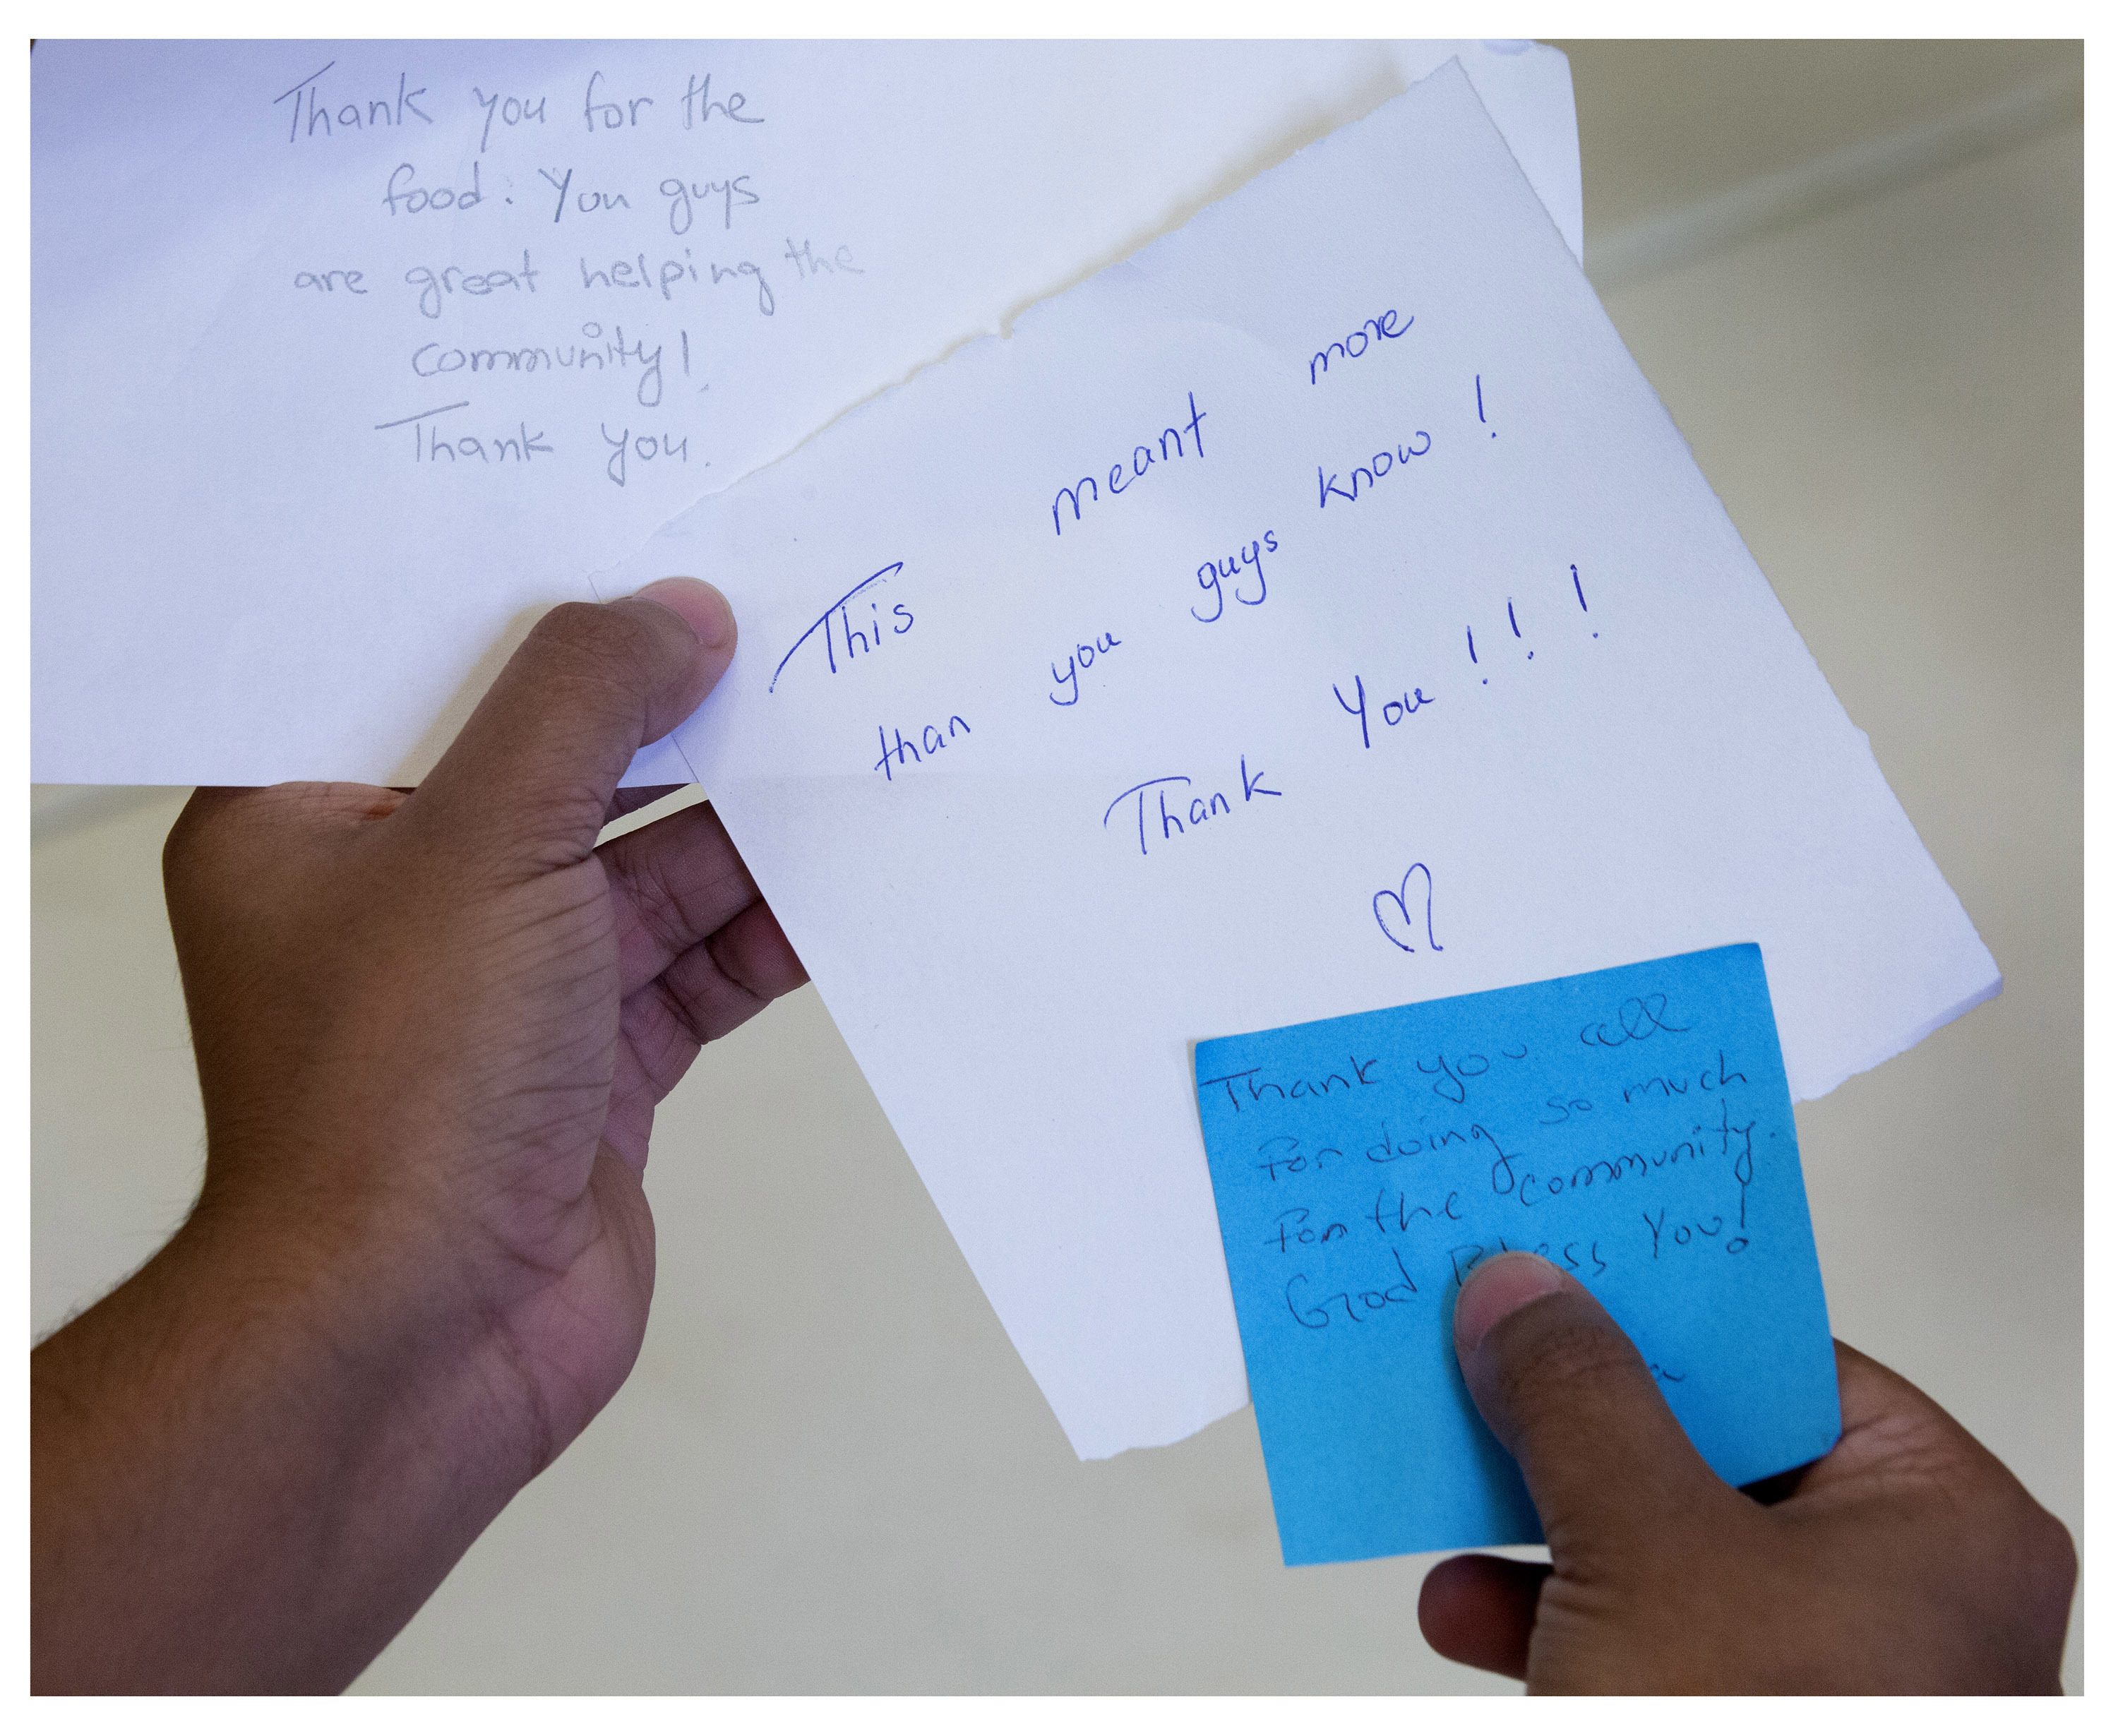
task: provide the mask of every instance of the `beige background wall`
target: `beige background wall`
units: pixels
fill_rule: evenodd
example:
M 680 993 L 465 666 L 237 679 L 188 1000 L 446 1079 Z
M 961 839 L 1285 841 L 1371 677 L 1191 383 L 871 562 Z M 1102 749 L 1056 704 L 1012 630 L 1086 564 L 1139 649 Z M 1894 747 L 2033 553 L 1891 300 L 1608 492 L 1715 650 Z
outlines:
M 2082 188 L 2079 49 L 2067 44 L 1570 44 L 1580 112 L 1591 276 L 2005 974 L 2003 998 L 1798 1114 L 1834 1326 L 1953 1410 L 2082 1535 Z M 1247 1411 L 1177 1447 L 1078 1465 L 997 1324 L 812 990 L 802 992 L 707 1054 L 664 1111 L 649 1178 L 662 1252 L 654 1322 L 633 1380 L 581 1441 L 504 1515 L 359 1685 L 368 1691 L 1478 1691 L 1505 1685 L 1442 1664 L 1419 1641 L 1412 1610 L 1427 1558 L 1284 1571 Z M 33 1331 L 43 1333 L 139 1263 L 187 1208 L 201 1156 L 199 1113 L 155 859 L 183 792 L 34 792 Z

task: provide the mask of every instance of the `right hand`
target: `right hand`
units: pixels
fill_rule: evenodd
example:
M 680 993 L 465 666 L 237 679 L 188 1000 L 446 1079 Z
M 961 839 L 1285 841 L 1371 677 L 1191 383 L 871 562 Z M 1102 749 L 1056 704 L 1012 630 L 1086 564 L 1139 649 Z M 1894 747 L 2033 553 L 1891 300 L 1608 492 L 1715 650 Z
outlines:
M 2069 1532 L 1952 1418 L 1901 1377 L 1842 1344 L 1836 1346 L 1843 1434 L 1829 1455 L 1746 1493 L 1722 1482 L 1694 1450 L 1635 1347 L 1585 1288 L 1534 1255 L 1510 1252 L 1480 1266 L 1460 1290 L 1454 1322 L 1459 1363 L 1481 1414 L 1519 1465 L 1551 1544 L 1551 1566 L 1473 1554 L 1441 1562 L 1422 1585 L 1418 1621 L 1429 1643 L 1450 1660 L 1524 1679 L 1532 1692 L 1815 1693 L 2056 1693 L 2077 1562 Z

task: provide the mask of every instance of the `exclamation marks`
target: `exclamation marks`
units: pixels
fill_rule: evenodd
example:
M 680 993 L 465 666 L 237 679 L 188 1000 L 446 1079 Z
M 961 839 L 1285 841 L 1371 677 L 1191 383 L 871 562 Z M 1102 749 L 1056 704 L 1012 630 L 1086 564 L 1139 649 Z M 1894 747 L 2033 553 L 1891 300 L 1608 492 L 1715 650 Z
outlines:
M 1570 572 L 1571 575 L 1575 590 L 1582 611 L 1586 614 L 1588 608 L 1577 565 L 1570 562 Z M 1600 638 L 1599 632 L 1592 632 L 1592 639 Z
M 1507 623 L 1512 638 L 1524 645 L 1524 661 L 1534 660 L 1536 650 L 1528 648 L 1514 598 L 1510 595 L 1504 599 Z M 1568 569 L 1577 604 L 1584 615 L 1589 612 L 1584 588 L 1578 565 L 1570 562 Z M 1466 623 L 1465 642 L 1468 657 L 1474 667 L 1483 668 L 1478 652 L 1473 626 Z M 1490 678 L 1481 674 L 1481 685 L 1490 685 Z M 1600 632 L 1592 631 L 1592 639 L 1600 639 Z
M 1487 423 L 1482 400 L 1482 375 L 1474 374 L 1474 390 L 1476 393 L 1479 422 L 1483 425 Z M 1497 431 L 1489 428 L 1489 437 L 1497 438 Z

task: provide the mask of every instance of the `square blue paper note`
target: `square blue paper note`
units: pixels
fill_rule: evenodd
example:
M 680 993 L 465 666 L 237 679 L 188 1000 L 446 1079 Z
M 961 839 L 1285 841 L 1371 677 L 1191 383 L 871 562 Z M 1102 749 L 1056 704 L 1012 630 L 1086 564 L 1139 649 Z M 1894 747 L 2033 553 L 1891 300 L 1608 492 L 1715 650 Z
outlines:
M 1797 1466 L 1827 1451 L 1840 1433 L 1834 1360 L 1775 1025 L 1759 947 L 1743 945 L 1198 1044 L 1198 1105 L 1284 1560 L 1289 1565 L 1542 1540 L 1520 1475 L 1476 1414 L 1453 1356 L 1450 1322 L 1459 1285 L 1478 1262 L 1506 1248 L 1535 1251 L 1578 1277 L 1635 1340 L 1692 1442 L 1719 1475 L 1738 1485 Z

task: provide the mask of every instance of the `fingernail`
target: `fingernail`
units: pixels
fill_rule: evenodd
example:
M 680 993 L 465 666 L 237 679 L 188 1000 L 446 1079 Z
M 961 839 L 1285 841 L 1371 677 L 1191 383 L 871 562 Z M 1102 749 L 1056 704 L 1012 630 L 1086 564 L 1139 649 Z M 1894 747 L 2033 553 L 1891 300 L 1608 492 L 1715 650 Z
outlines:
M 668 609 L 684 620 L 705 649 L 719 650 L 733 637 L 735 626 L 733 611 L 726 599 L 711 585 L 691 577 L 671 577 L 650 583 L 634 595 Z
M 1510 1251 L 1479 1264 L 1461 1287 L 1454 1316 L 1454 1336 L 1460 1352 L 1475 1349 L 1496 1324 L 1528 1303 L 1564 1288 L 1568 1280 L 1556 1266 L 1533 1253 Z

